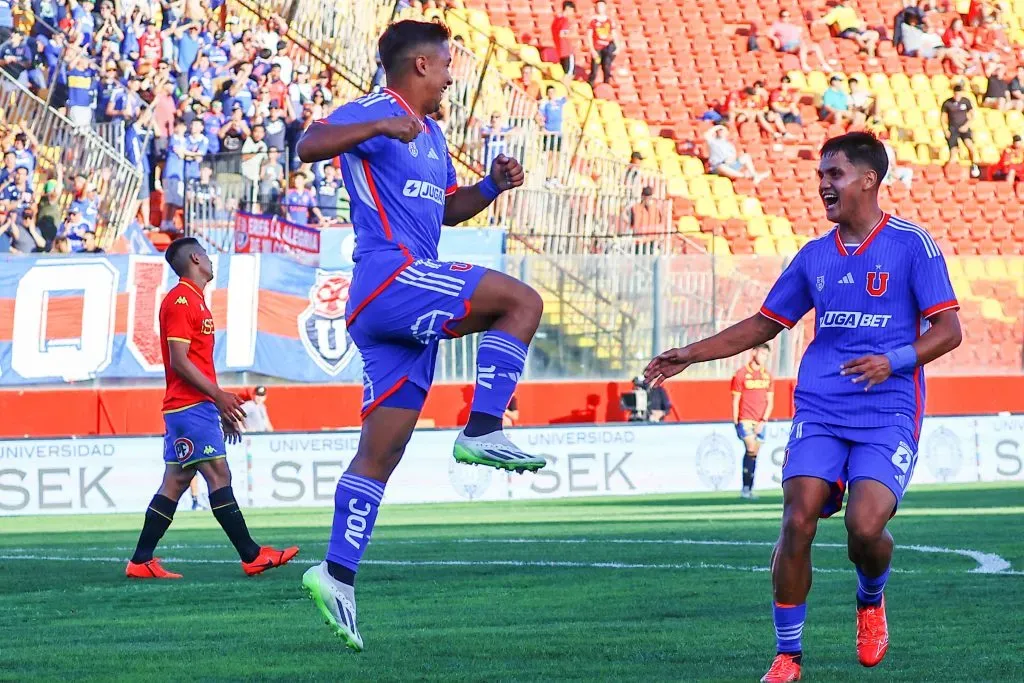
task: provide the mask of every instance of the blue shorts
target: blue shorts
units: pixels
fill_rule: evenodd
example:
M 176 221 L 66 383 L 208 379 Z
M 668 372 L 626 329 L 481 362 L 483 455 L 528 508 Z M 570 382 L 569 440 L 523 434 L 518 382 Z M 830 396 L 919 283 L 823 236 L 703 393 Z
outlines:
M 362 355 L 364 388 L 361 414 L 364 419 L 374 408 L 405 386 L 400 407 L 420 410 L 432 383 L 439 341 L 458 337 L 452 327 L 470 313 L 470 298 L 488 269 L 463 263 L 420 259 L 412 262 L 381 290 L 372 294 L 349 315 L 348 332 Z
M 794 421 L 786 451 L 783 467 L 783 482 L 792 477 L 809 476 L 823 479 L 832 486 L 832 494 L 821 514 L 824 518 L 840 511 L 847 484 L 860 479 L 870 479 L 883 484 L 893 492 L 898 506 L 912 477 L 917 460 L 918 444 L 911 426 L 888 426 L 869 428 L 856 428 L 840 427 L 818 423 Z
M 754 434 L 754 430 L 757 424 L 757 421 L 749 420 L 740 420 L 737 424 L 737 435 L 741 440 L 753 435 L 756 437 L 756 440 L 763 443 L 765 440 L 766 426 L 762 426 L 761 430 Z
M 204 402 L 181 410 L 164 414 L 165 429 L 164 442 L 164 462 L 172 464 L 178 464 L 183 467 L 192 466 L 199 462 L 226 457 L 225 441 L 219 413 L 215 405 L 210 402 Z

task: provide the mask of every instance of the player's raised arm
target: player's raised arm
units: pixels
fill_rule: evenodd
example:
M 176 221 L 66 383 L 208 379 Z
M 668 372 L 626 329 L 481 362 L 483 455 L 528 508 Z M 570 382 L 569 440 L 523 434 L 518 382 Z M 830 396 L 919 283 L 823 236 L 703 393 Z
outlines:
M 520 186 L 524 183 L 525 173 L 518 160 L 500 154 L 494 159 L 488 176 L 475 185 L 458 188 L 447 196 L 443 221 L 445 225 L 453 226 L 470 219 L 486 209 L 501 193 Z M 449 158 L 449 178 L 454 183 L 455 174 Z
M 667 379 L 678 374 L 694 363 L 731 357 L 771 340 L 783 330 L 783 325 L 759 313 L 732 326 L 713 336 L 682 348 L 668 350 L 653 359 L 645 370 L 645 378 L 653 386 L 659 386 Z
M 317 121 L 310 125 L 299 140 L 297 148 L 299 159 L 305 163 L 313 163 L 331 159 L 348 152 L 377 136 L 382 136 L 407 142 L 414 140 L 423 130 L 423 125 L 415 116 L 390 117 L 367 121 L 344 123 L 332 123 L 331 120 Z

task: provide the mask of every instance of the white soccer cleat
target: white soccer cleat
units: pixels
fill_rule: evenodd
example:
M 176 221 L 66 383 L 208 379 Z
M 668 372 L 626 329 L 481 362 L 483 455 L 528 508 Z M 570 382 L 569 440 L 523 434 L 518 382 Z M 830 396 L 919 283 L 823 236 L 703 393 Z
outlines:
M 356 609 L 354 599 L 354 588 L 335 579 L 329 575 L 326 561 L 308 569 L 303 576 L 302 583 L 305 590 L 318 608 L 326 623 L 349 647 L 358 652 L 363 650 L 363 642 L 356 625 Z
M 522 473 L 524 471 L 536 471 L 544 467 L 547 463 L 543 457 L 530 455 L 524 452 L 509 440 L 501 430 L 477 437 L 466 436 L 464 429 L 456 439 L 453 452 L 455 460 L 459 463 L 481 465 Z
M 753 493 L 751 487 L 744 486 L 741 490 L 741 498 L 749 500 L 755 500 L 758 498 L 756 494 Z

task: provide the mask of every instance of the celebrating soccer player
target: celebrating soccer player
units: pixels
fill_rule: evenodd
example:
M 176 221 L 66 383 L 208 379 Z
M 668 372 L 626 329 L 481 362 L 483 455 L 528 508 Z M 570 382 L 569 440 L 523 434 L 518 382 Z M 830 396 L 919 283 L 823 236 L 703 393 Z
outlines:
M 745 449 L 742 466 L 742 482 L 741 497 L 747 499 L 757 498 L 752 491 L 756 466 L 756 458 L 765 439 L 765 424 L 771 413 L 774 401 L 774 396 L 772 376 L 764 365 L 769 351 L 769 344 L 758 344 L 752 351 L 750 361 L 735 373 L 731 385 L 733 399 L 732 408 L 732 415 L 738 438 L 743 442 Z
M 870 134 L 857 132 L 829 139 L 821 149 L 817 183 L 827 218 L 837 226 L 824 236 L 807 244 L 795 257 L 772 288 L 759 313 L 707 339 L 657 355 L 645 372 L 649 380 L 659 384 L 695 363 L 729 357 L 766 342 L 815 309 L 816 333 L 801 362 L 795 393 L 795 414 L 783 468 L 784 506 L 781 533 L 771 558 L 777 655 L 762 682 L 798 681 L 801 673 L 801 639 L 811 578 L 811 547 L 819 517 L 829 517 L 841 508 L 847 481 L 850 489 L 845 522 L 848 534 L 848 553 L 858 575 L 856 647 L 860 664 L 870 667 L 880 663 L 889 645 L 883 592 L 890 569 L 894 539 L 886 529 L 913 475 L 925 400 L 923 366 L 956 348 L 961 340 L 958 307 L 942 254 L 930 235 L 917 225 L 883 212 L 877 202 L 879 183 L 886 175 L 888 159 L 884 145 Z
M 440 226 L 460 224 L 485 210 L 500 193 L 522 185 L 525 175 L 519 161 L 497 154 L 484 180 L 470 187 L 459 187 L 444 135 L 429 115 L 439 110 L 446 89 L 452 83 L 448 28 L 436 23 L 401 21 L 390 26 L 379 39 L 379 51 L 389 87 L 340 107 L 324 121 L 311 124 L 299 142 L 298 153 L 304 163 L 340 157 L 346 186 L 352 195 L 352 220 L 356 234 L 355 266 L 346 313 L 348 332 L 362 354 L 364 387 L 361 436 L 356 455 L 337 485 L 333 527 L 325 562 L 307 571 L 302 582 L 332 629 L 357 651 L 363 648 L 356 621 L 353 580 L 371 535 L 388 479 L 402 457 L 432 383 L 439 341 L 484 331 L 477 357 L 477 380 L 470 419 L 454 445 L 454 460 L 508 470 L 533 471 L 545 466 L 545 459 L 524 453 L 504 436 L 501 420 L 525 365 L 528 348 L 542 316 L 542 300 L 532 288 L 502 273 L 463 263 L 438 261 Z
M 240 439 L 238 424 L 244 417 L 240 397 L 218 387 L 214 364 L 214 321 L 203 295 L 203 289 L 213 278 L 212 264 L 203 247 L 192 237 L 175 240 L 166 250 L 165 257 L 181 280 L 163 299 L 159 313 L 161 345 L 167 387 L 163 404 L 165 428 L 164 445 L 165 472 L 160 489 L 150 502 L 135 553 L 128 564 L 125 574 L 131 578 L 178 579 L 182 575 L 167 571 L 153 555 L 156 546 L 171 524 L 179 499 L 192 482 L 197 469 L 207 482 L 210 508 L 240 556 L 245 574 L 254 575 L 286 563 L 298 553 L 298 547 L 277 550 L 269 546 L 259 546 L 252 540 L 231 488 L 231 474 L 226 461 L 225 431 L 230 442 Z

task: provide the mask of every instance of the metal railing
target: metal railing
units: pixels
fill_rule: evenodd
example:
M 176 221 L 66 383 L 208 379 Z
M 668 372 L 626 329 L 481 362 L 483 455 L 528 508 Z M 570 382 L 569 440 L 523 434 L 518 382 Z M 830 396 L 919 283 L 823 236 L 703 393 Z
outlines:
M 4 71 L 0 70 L 0 106 L 8 123 L 15 123 L 30 130 L 39 147 L 37 151 L 40 170 L 55 170 L 57 164 L 62 164 L 64 180 L 70 181 L 78 174 L 84 175 L 96 188 L 101 224 L 96 227 L 101 245 L 108 246 L 133 218 L 138 206 L 137 196 L 142 178 L 141 173 L 110 145 L 90 130 L 76 127 L 70 120 L 47 106 L 47 104 Z M 70 195 L 65 192 L 64 205 L 70 203 Z

